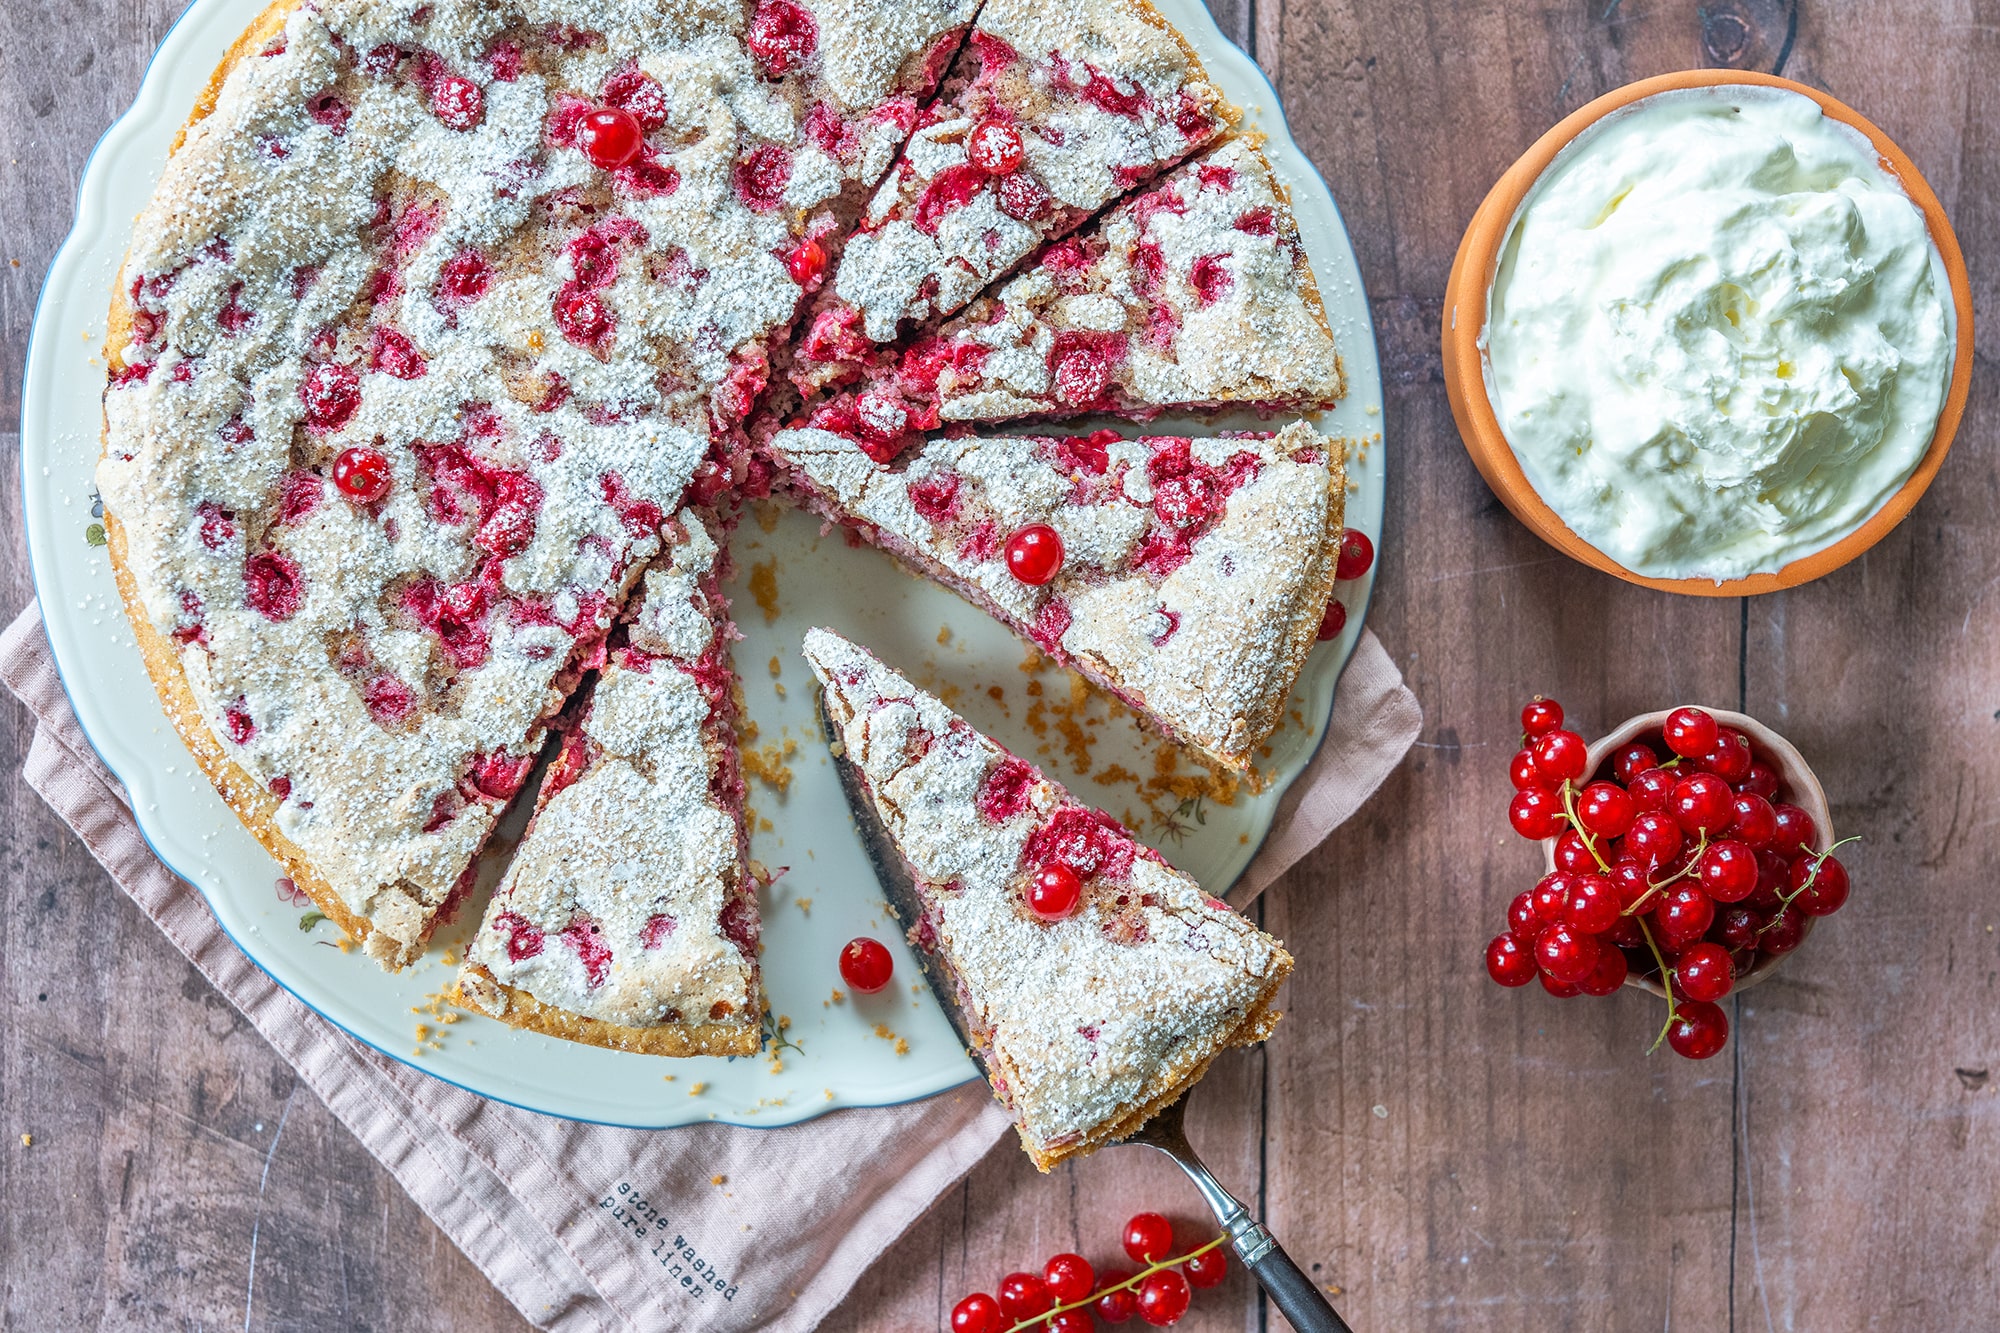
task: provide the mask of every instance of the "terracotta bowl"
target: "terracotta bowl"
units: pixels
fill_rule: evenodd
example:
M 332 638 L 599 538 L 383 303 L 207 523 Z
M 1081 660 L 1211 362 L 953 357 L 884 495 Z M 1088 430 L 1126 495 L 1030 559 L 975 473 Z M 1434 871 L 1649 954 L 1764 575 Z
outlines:
M 1749 739 L 1754 758 L 1771 766 L 1777 773 L 1784 801 L 1802 808 L 1811 818 L 1816 831 L 1811 850 L 1822 854 L 1836 841 L 1827 800 L 1821 785 L 1798 751 L 1785 739 L 1748 715 L 1702 705 L 1692 705 L 1710 714 L 1721 725 L 1738 729 Z M 1620 749 L 1639 738 L 1648 738 L 1664 756 L 1665 749 L 1658 739 L 1671 709 L 1636 715 L 1588 746 L 1587 781 L 1596 779 Z M 1768 955 L 1760 953 L 1747 971 L 1737 976 L 1733 993 L 1760 982 L 1792 954 Z M 1664 997 L 1666 992 L 1657 980 L 1631 973 L 1624 984 Z M 1555 837 L 1543 841 L 1547 870 L 1555 870 Z M 1809 937 L 1815 918 L 1807 917 L 1802 939 Z
M 1937 197 L 1907 156 L 1879 128 L 1842 103 L 1813 88 L 1778 77 L 1749 72 L 1711 69 L 1667 74 L 1629 84 L 1587 104 L 1542 136 L 1498 181 L 1475 214 L 1463 238 L 1448 281 L 1442 334 L 1443 366 L 1451 408 L 1470 456 L 1489 486 L 1516 517 L 1545 541 L 1578 561 L 1625 580 L 1659 590 L 1704 596 L 1738 596 L 1776 591 L 1813 580 L 1849 562 L 1886 536 L 1908 513 L 1931 482 L 1950 447 L 1968 396 L 1973 359 L 1971 288 L 1960 248 Z M 1577 536 L 1535 492 L 1506 440 L 1486 390 L 1484 354 L 1479 345 L 1487 319 L 1487 297 L 1504 239 L 1525 196 L 1553 160 L 1585 129 L 1609 113 L 1657 93 L 1683 89 L 1747 84 L 1786 89 L 1814 100 L 1827 116 L 1862 132 L 1876 148 L 1881 162 L 1923 213 L 1949 279 L 1955 321 L 1956 351 L 1948 390 L 1930 446 L 1913 473 L 1879 510 L 1845 538 L 1771 572 L 1725 581 L 1647 577 L 1627 569 Z

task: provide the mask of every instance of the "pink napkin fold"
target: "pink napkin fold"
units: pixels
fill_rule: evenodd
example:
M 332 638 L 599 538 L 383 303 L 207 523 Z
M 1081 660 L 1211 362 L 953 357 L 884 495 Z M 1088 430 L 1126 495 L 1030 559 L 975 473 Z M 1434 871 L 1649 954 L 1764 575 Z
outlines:
M 491 1102 L 380 1055 L 350 1038 L 285 992 L 226 938 L 200 894 L 152 856 L 128 810 L 124 790 L 98 759 L 72 713 L 46 643 L 38 607 L 30 605 L 0 637 L 0 677 L 38 719 L 23 774 L 129 896 L 256 1028 L 530 1322 L 543 1329 L 810 1329 L 835 1306 L 870 1263 L 1004 1134 L 1010 1120 L 977 1083 L 903 1106 L 837 1112 L 799 1125 L 770 1130 L 702 1124 L 668 1131 L 626 1130 L 567 1121 Z M 1329 731 L 1317 756 L 1286 797 L 1263 851 L 1229 897 L 1245 905 L 1357 809 L 1406 753 L 1422 721 L 1416 700 L 1374 635 L 1365 632 L 1340 682 Z M 719 1173 L 730 1181 L 727 1199 L 709 1183 Z

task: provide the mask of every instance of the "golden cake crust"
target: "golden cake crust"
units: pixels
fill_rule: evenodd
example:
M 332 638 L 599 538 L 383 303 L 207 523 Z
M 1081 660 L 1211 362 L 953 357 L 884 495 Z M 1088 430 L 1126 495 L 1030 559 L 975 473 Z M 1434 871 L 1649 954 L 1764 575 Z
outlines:
M 463 1004 L 520 1028 L 602 1048 L 671 1057 L 750 1055 L 761 1049 L 761 1028 L 730 1023 L 691 1023 L 643 1027 L 615 1024 L 548 1005 L 523 989 L 498 982 L 484 966 L 470 963 L 461 973 L 457 983 Z

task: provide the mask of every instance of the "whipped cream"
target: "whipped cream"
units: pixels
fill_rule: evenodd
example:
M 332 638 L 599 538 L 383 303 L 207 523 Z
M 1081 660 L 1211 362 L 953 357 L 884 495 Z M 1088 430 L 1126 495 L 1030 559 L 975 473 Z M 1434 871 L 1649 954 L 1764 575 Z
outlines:
M 1728 579 L 1775 570 L 1846 536 L 1870 517 L 1911 474 L 1928 448 L 1948 386 L 1954 342 L 1945 275 L 1921 213 L 1861 134 L 1825 116 L 1810 98 L 1783 90 L 1740 86 L 1660 94 L 1604 119 L 1567 147 L 1531 189 L 1511 223 L 1488 299 L 1486 385 L 1504 433 L 1535 490 L 1579 537 L 1642 576 Z

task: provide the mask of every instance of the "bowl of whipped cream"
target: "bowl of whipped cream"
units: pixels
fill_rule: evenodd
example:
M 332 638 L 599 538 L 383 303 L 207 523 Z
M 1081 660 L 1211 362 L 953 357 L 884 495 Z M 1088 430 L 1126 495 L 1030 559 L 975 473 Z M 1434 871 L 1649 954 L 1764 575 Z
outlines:
M 1962 255 L 1938 199 L 1903 152 L 1868 120 L 1817 90 L 1770 75 L 1702 69 L 1639 81 L 1591 102 L 1546 133 L 1497 183 L 1470 223 L 1449 277 L 1442 348 L 1450 404 L 1471 457 L 1490 486 L 1521 522 L 1574 558 L 1637 584 L 1699 595 L 1744 595 L 1795 586 L 1836 569 L 1884 537 L 1915 505 L 1943 460 L 1966 402 L 1972 363 L 1972 298 Z

